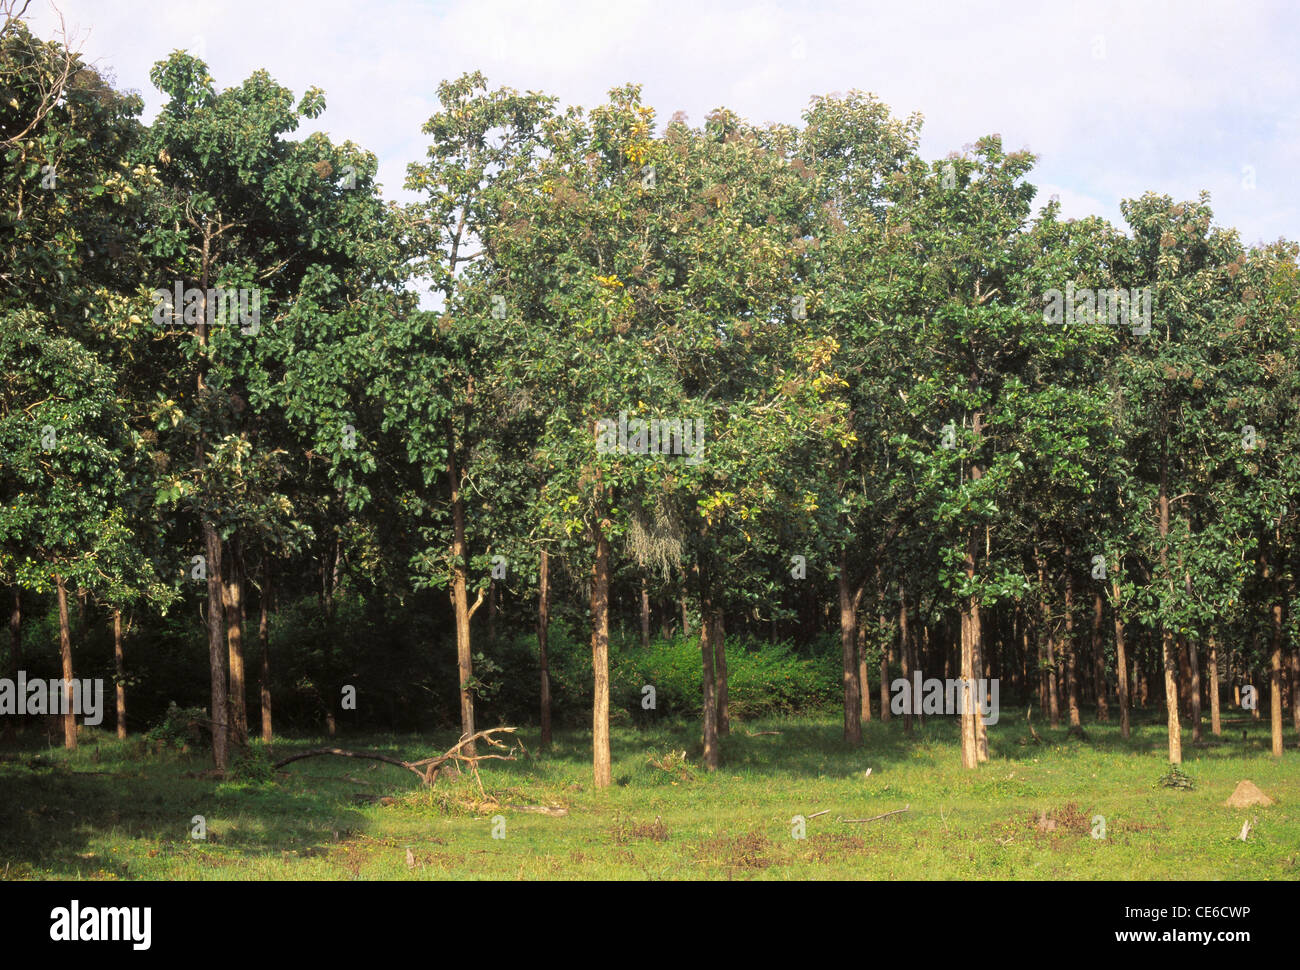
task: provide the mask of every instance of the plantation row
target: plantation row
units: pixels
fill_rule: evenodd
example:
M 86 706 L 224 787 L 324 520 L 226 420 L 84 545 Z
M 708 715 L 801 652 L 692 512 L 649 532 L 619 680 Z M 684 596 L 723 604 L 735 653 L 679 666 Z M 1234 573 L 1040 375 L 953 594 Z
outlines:
M 1050 722 L 1081 725 L 1085 706 L 1127 728 L 1134 700 L 1165 705 L 1172 763 L 1208 706 L 1216 733 L 1228 709 L 1270 712 L 1274 753 L 1281 754 L 1286 709 L 1299 731 L 1295 532 L 1300 522 L 1300 281 L 1293 242 L 1250 247 L 1214 222 L 1207 197 L 1183 202 L 1152 194 L 1121 204 L 1127 227 L 1061 218 L 1055 200 L 1034 209 L 1033 157 L 989 136 L 942 160 L 918 156 L 919 124 L 862 93 L 813 98 L 799 125 L 756 125 L 726 110 L 663 124 L 629 84 L 589 111 L 466 76 L 440 84 L 425 157 L 407 165 L 408 205 L 383 201 L 371 152 L 298 129 L 326 110 L 318 88 L 297 99 L 263 71 L 220 91 L 201 60 L 177 51 L 150 73 L 166 103 L 151 125 L 141 123 L 142 100 L 10 17 L 0 33 L 0 579 L 12 592 L 8 669 L 43 670 L 58 639 L 61 677 L 112 675 L 121 731 L 131 696 L 153 721 L 170 701 L 204 704 L 217 768 L 249 739 L 251 705 L 269 742 L 276 699 L 295 723 L 476 724 L 536 710 L 548 741 L 552 715 L 571 717 L 578 690 L 592 724 L 595 785 L 610 784 L 610 702 L 640 718 L 647 685 L 667 709 L 699 711 L 709 769 L 734 716 L 814 707 L 833 691 L 851 744 L 895 677 L 998 678 L 1004 698 L 1033 699 Z M 988 759 L 985 724 L 969 702 L 961 718 L 963 766 Z M 590 642 L 590 668 L 576 688 L 574 641 Z M 610 629 L 625 632 L 611 688 Z

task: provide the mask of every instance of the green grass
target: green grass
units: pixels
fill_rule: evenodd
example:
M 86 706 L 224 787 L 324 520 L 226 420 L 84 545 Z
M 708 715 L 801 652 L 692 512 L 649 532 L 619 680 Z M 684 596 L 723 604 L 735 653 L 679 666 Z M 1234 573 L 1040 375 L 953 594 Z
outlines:
M 268 781 L 215 781 L 201 776 L 211 763 L 202 753 L 149 752 L 144 742 L 89 731 L 75 754 L 45 747 L 45 736 L 0 749 L 0 875 L 9 879 L 553 879 L 839 879 L 1300 879 L 1300 752 L 1289 729 L 1284 758 L 1269 755 L 1266 721 L 1236 720 L 1195 748 L 1185 727 L 1184 769 L 1196 785 L 1190 790 L 1156 786 L 1168 770 L 1163 723 L 1148 709 L 1127 742 L 1115 725 L 1086 724 L 1086 742 L 1040 726 L 1041 746 L 1008 711 L 990 733 L 991 761 L 973 772 L 961 771 L 954 720 L 934 718 L 908 740 L 899 721 L 868 723 L 861 748 L 844 746 L 837 717 L 774 719 L 738 724 L 723 742 L 724 768 L 711 776 L 699 768 L 698 725 L 676 720 L 648 729 L 618 727 L 613 736 L 615 785 L 603 792 L 591 787 L 589 735 L 561 732 L 552 751 L 538 755 L 536 730 L 521 732 L 531 756 L 515 762 L 485 763 L 486 804 L 471 779 L 422 790 L 413 774 L 386 764 L 327 757 L 293 763 Z M 369 735 L 334 739 L 339 746 L 416 758 L 443 751 L 455 738 Z M 1277 801 L 1274 806 L 1235 811 L 1222 805 L 1239 780 L 1248 778 Z M 648 764 L 671 752 L 685 750 L 688 763 L 670 772 Z M 308 738 L 276 741 L 277 756 L 323 743 Z M 523 812 L 505 805 L 563 806 L 561 818 Z M 826 811 L 806 824 L 806 840 L 793 839 L 791 818 Z M 862 824 L 840 822 L 906 807 L 911 811 Z M 190 838 L 192 816 L 205 815 L 207 840 Z M 1106 838 L 1091 838 L 1094 815 L 1105 816 Z M 357 802 L 359 793 L 396 798 L 388 804 Z M 505 838 L 491 837 L 497 815 L 505 820 Z M 1245 820 L 1254 820 L 1248 842 L 1237 839 Z

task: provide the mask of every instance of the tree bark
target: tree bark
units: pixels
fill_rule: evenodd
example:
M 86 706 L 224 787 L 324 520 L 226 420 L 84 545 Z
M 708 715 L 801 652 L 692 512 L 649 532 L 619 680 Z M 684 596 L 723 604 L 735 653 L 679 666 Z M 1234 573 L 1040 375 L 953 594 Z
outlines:
M 126 702 L 124 676 L 124 656 L 121 611 L 114 608 L 113 615 L 113 627 L 115 674 L 115 699 L 116 731 L 118 739 L 125 739 L 127 735 L 126 718 Z
M 229 669 L 228 703 L 230 708 L 229 729 L 232 742 L 241 747 L 247 744 L 248 730 L 244 660 L 242 644 L 243 622 L 243 579 L 237 542 L 233 540 L 228 544 L 229 566 L 223 570 L 223 605 L 225 613 Z
M 909 685 L 909 697 L 911 691 L 912 683 L 911 662 L 912 646 L 909 634 L 907 604 L 905 587 L 900 580 L 899 618 L 901 671 L 902 677 Z M 920 698 L 912 697 L 912 702 L 904 714 L 904 733 L 911 736 L 913 729 L 913 713 L 920 710 Z
M 207 626 L 211 688 L 210 694 L 214 764 L 218 771 L 224 771 L 228 764 L 229 716 L 227 686 L 227 648 L 223 621 L 222 544 L 213 523 L 205 516 L 203 527 L 205 539 L 208 607 Z
M 547 550 L 543 549 L 540 554 L 539 577 L 539 598 L 537 628 L 540 664 L 540 692 L 541 746 L 548 749 L 552 742 L 551 705 L 548 646 L 550 599 L 549 570 L 549 559 Z
M 272 593 L 272 582 L 268 559 L 264 555 L 262 563 L 262 590 L 259 599 L 259 626 L 258 631 L 260 654 L 259 692 L 261 723 L 261 737 L 264 744 L 272 744 L 273 733 L 271 681 L 269 651 L 269 606 Z
M 882 723 L 890 721 L 892 717 L 890 709 L 888 649 L 886 645 L 886 633 L 888 625 L 885 609 L 886 597 L 886 589 L 881 566 L 877 563 L 876 576 L 877 582 L 878 624 L 881 646 L 880 673 L 880 685 L 879 690 L 881 706 L 880 719 Z
M 860 689 L 860 719 L 862 723 L 870 722 L 872 717 L 870 699 L 869 670 L 865 640 L 866 636 L 867 624 L 858 621 L 856 635 L 858 672 Z M 862 591 L 861 587 L 856 595 L 860 597 Z
M 1209 656 L 1209 677 L 1211 720 L 1211 732 L 1216 736 L 1221 736 L 1220 689 L 1216 637 L 1211 633 L 1208 638 Z
M 610 548 L 602 519 L 603 507 L 598 504 L 593 531 L 595 558 L 592 569 L 591 609 L 593 626 L 592 639 L 592 658 L 594 678 L 593 717 L 593 770 L 595 788 L 607 788 L 612 782 L 609 709 L 609 564 Z
M 720 736 L 730 735 L 729 715 L 728 674 L 726 655 L 726 643 L 725 620 L 723 610 L 715 608 L 714 617 L 714 630 L 712 639 L 714 647 L 715 667 L 715 684 L 717 711 L 717 729 Z
M 1071 728 L 1081 728 L 1077 663 L 1077 645 L 1075 641 L 1073 615 L 1074 589 L 1074 575 L 1072 559 L 1072 550 L 1067 546 L 1065 551 L 1066 571 L 1065 600 L 1065 637 L 1064 642 L 1069 722 Z
M 1169 759 L 1171 764 L 1182 764 L 1181 729 L 1179 718 L 1179 696 L 1177 678 L 1177 664 L 1173 631 L 1162 620 L 1161 629 L 1162 655 L 1167 714 Z M 1169 532 L 1169 501 L 1167 489 L 1167 439 L 1162 453 L 1158 499 L 1158 522 L 1160 541 L 1159 559 L 1162 577 L 1169 577 L 1167 539 Z
M 713 646 L 711 642 L 712 626 L 707 620 L 712 611 L 712 598 L 707 575 L 697 565 L 695 569 L 700 588 L 699 592 L 701 607 L 700 647 L 702 659 L 703 757 L 707 770 L 714 771 L 719 767 L 720 761 L 717 727 L 717 709 Z
M 1113 615 L 1116 643 L 1116 668 L 1118 693 L 1120 708 L 1122 737 L 1126 739 L 1130 738 L 1130 700 L 1124 625 L 1121 613 L 1121 589 L 1118 573 L 1119 564 L 1117 560 L 1116 571 L 1112 575 L 1112 589 L 1114 598 Z
M 841 552 L 839 559 L 837 585 L 838 589 L 842 659 L 843 715 L 843 738 L 845 742 L 858 746 L 862 741 L 861 722 L 862 699 L 856 648 L 856 612 L 847 571 L 847 553 Z
M 451 597 L 455 618 L 462 738 L 472 738 L 475 734 L 472 684 L 473 674 L 470 625 L 471 613 L 468 601 L 468 553 L 466 540 L 465 511 L 462 492 L 463 476 L 458 465 L 454 424 L 449 416 L 445 425 L 445 434 L 447 441 L 447 472 L 449 477 L 453 532 L 451 551 L 452 567 Z M 465 752 L 471 756 L 476 756 L 476 746 L 471 741 Z
M 1284 606 L 1282 601 L 1280 583 L 1272 609 L 1272 648 L 1270 666 L 1271 710 L 1270 710 L 1272 753 L 1275 757 L 1281 757 L 1283 753 L 1282 714 L 1283 703 L 1281 682 L 1283 629 L 1284 625 Z
M 55 576 L 60 628 L 60 647 L 64 696 L 64 711 L 62 721 L 64 730 L 65 748 L 71 750 L 77 748 L 77 728 L 73 704 L 73 672 L 70 622 L 65 581 L 62 574 Z
M 1098 722 L 1109 722 L 1109 708 L 1107 696 L 1102 628 L 1104 617 L 1102 589 L 1098 587 L 1094 592 L 1094 605 L 1092 631 L 1092 649 L 1094 661 L 1094 679 Z

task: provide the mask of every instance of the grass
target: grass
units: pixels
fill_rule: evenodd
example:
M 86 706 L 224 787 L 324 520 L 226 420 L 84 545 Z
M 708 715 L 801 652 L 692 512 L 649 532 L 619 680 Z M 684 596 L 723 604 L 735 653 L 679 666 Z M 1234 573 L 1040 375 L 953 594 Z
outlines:
M 1024 723 L 1007 716 L 990 731 L 990 761 L 975 772 L 961 771 L 954 719 L 932 719 L 908 739 L 899 721 L 866 724 L 860 749 L 842 744 L 838 717 L 775 719 L 738 724 L 723 742 L 724 768 L 711 775 L 699 768 L 698 725 L 672 720 L 648 729 L 617 727 L 613 736 L 615 785 L 599 792 L 591 784 L 589 734 L 561 731 L 552 750 L 538 755 L 536 730 L 522 732 L 529 758 L 484 764 L 485 799 L 470 779 L 422 790 L 413 774 L 386 764 L 325 757 L 298 761 L 268 780 L 211 780 L 206 754 L 150 750 L 144 741 L 87 731 L 77 752 L 66 753 L 30 736 L 0 749 L 0 873 L 5 879 L 970 879 L 1300 879 L 1300 754 L 1288 729 L 1288 750 L 1280 760 L 1269 755 L 1267 720 L 1226 721 L 1223 735 L 1193 748 L 1185 726 L 1184 768 L 1192 789 L 1159 786 L 1168 769 L 1163 721 L 1149 708 L 1126 742 L 1115 725 L 1086 724 L 1088 741 L 1038 726 L 1044 745 L 1034 744 Z M 368 735 L 334 739 L 341 746 L 415 759 L 446 749 L 455 738 Z M 1239 780 L 1248 778 L 1277 801 L 1274 806 L 1235 811 L 1222 805 Z M 323 743 L 319 737 L 276 740 L 277 756 Z M 526 805 L 562 806 L 568 813 L 558 817 L 520 811 Z M 825 812 L 806 821 L 806 839 L 792 838 L 792 817 Z M 858 825 L 841 822 L 906 807 L 911 811 Z M 190 838 L 195 815 L 204 815 L 207 839 Z M 1092 838 L 1096 815 L 1105 817 L 1105 838 Z M 357 795 L 390 796 L 386 802 L 358 802 Z M 1253 824 L 1247 843 L 1237 838 L 1246 820 Z

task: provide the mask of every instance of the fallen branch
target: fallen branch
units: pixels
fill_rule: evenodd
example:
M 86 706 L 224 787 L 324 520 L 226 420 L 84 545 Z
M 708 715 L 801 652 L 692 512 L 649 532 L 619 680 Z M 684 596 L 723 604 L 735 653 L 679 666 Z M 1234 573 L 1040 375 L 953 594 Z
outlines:
M 868 822 L 884 818 L 889 816 L 907 812 L 910 810 L 910 803 L 906 808 L 884 813 L 870 818 L 860 819 L 849 819 L 839 818 L 838 821 L 847 824 L 855 824 Z
M 768 731 L 752 732 L 746 731 L 747 735 L 751 737 L 756 737 L 783 734 L 779 731 Z
M 292 755 L 276 762 L 273 767 L 277 770 L 293 762 L 311 757 L 329 755 L 377 761 L 404 768 L 416 774 L 425 786 L 431 785 L 445 767 L 452 767 L 459 773 L 461 761 L 469 765 L 482 791 L 482 786 L 477 767 L 478 761 L 490 759 L 503 760 L 516 760 L 515 751 L 524 751 L 522 744 L 516 739 L 513 747 L 508 748 L 504 743 L 491 736 L 498 733 L 513 733 L 518 729 L 514 727 L 497 727 L 477 732 L 471 736 L 463 738 L 454 746 L 441 755 L 412 762 L 368 752 L 356 752 L 334 747 L 313 749 Z M 509 754 L 466 755 L 461 749 L 477 740 L 483 740 L 492 747 L 508 750 Z
M 824 810 L 807 816 L 808 820 L 819 817 L 822 815 L 828 814 L 830 810 Z

